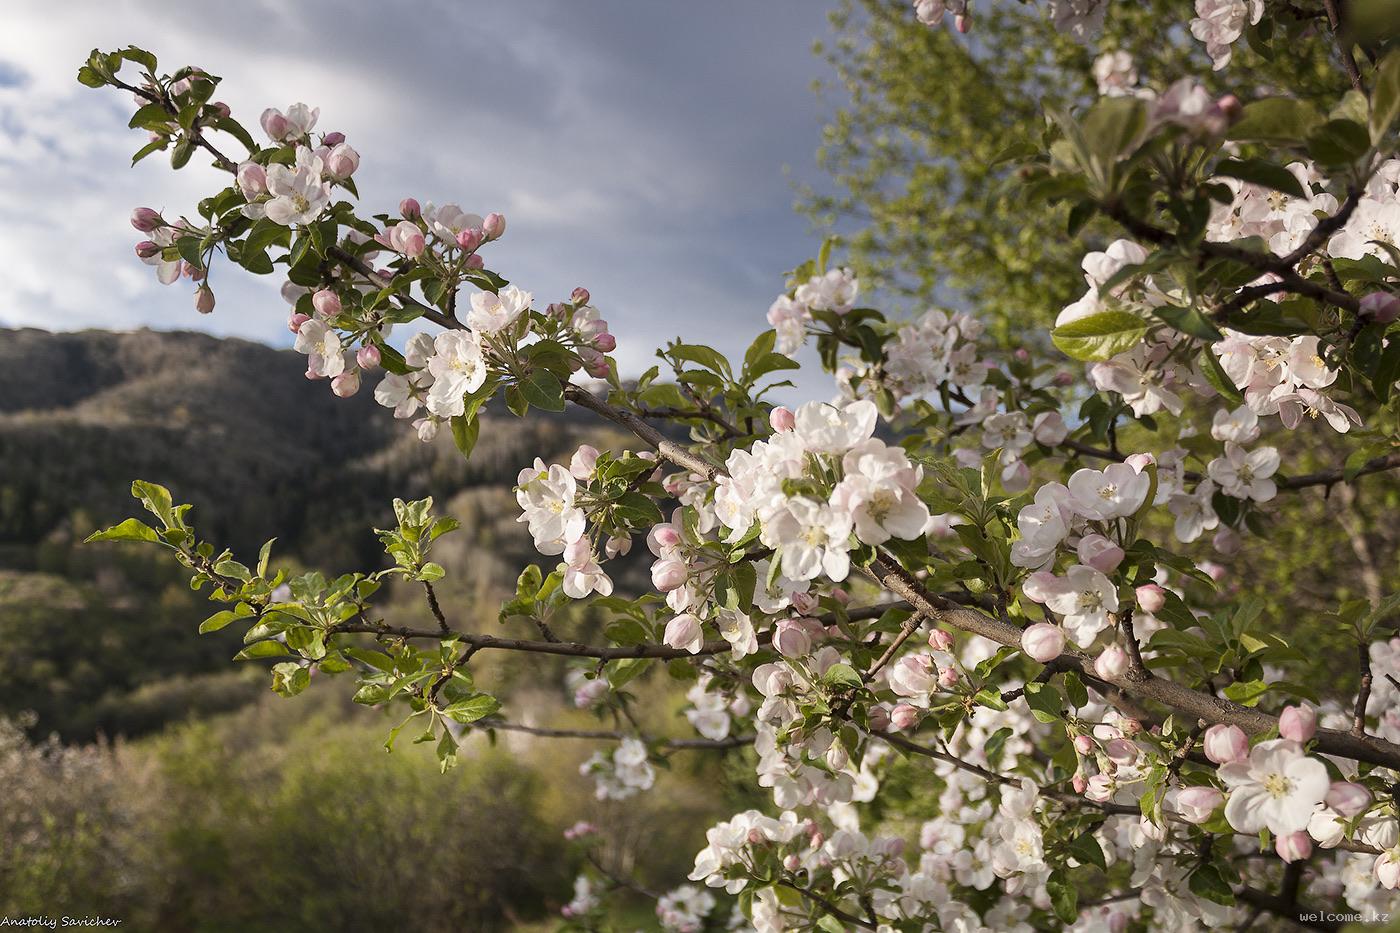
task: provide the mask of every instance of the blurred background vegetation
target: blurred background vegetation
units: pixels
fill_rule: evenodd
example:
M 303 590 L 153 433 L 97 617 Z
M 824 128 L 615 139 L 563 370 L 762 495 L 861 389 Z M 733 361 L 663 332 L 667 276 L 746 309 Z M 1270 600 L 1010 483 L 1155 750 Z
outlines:
M 577 414 L 516 419 L 489 412 L 471 463 L 464 463 L 447 437 L 424 446 L 364 393 L 343 401 L 303 378 L 301 357 L 250 343 L 187 333 L 52 333 L 0 330 L 0 787 L 0 914 L 101 912 L 140 930 L 549 929 L 582 857 L 560 844 L 561 829 L 583 818 L 605 827 L 611 857 L 636 868 L 642 884 L 662 891 L 682 878 L 713 819 L 765 801 L 749 787 L 746 754 L 678 753 L 653 792 L 619 805 L 599 803 L 575 768 L 593 749 L 587 742 L 478 737 L 445 777 L 426 750 L 402 741 L 390 755 L 380 748 L 391 723 L 348 702 L 346 683 L 321 684 L 290 702 L 271 695 L 264 670 L 234 668 L 238 633 L 194 634 L 208 608 L 172 565 L 142 548 L 78 545 L 86 533 L 131 515 L 130 480 L 152 479 L 192 504 L 201 535 L 248 555 L 275 534 L 279 559 L 333 573 L 383 565 L 372 527 L 390 524 L 392 498 L 430 496 L 465 525 L 434 552 L 449 574 L 438 589 L 451 615 L 481 631 L 499 631 L 495 609 L 534 554 L 510 492 L 517 472 L 537 455 L 562 460 L 582 439 L 603 446 L 623 439 Z M 1038 139 L 1045 124 L 1037 97 L 1065 106 L 1094 96 L 1089 66 L 1099 51 L 1129 48 L 1145 79 L 1159 84 L 1184 70 L 1210 74 L 1202 53 L 1181 27 L 1180 2 L 1117 3 L 1106 35 L 1087 46 L 1054 33 L 1037 8 L 1002 2 L 965 37 L 916 24 L 907 0 L 844 0 L 833 18 L 835 38 L 817 51 L 831 62 L 831 118 L 820 153 L 831 180 L 798 193 L 816 229 L 842 229 L 849 261 L 909 312 L 932 300 L 977 310 L 1012 348 L 1082 292 L 1081 255 L 1108 242 L 1109 230 L 1091 223 L 1077 240 L 1054 210 L 1025 205 L 1001 150 Z M 1280 497 L 1265 535 L 1232 560 L 1202 541 L 1181 551 L 1229 565 L 1225 597 L 1259 596 L 1272 629 L 1310 650 L 1312 669 L 1299 676 L 1325 699 L 1354 691 L 1353 651 L 1324 618 L 1339 602 L 1395 589 L 1400 482 L 1376 475 L 1357 485 Z M 590 715 L 570 710 L 563 661 L 479 655 L 478 681 L 503 696 L 514 720 L 597 727 Z M 1225 78 L 1242 97 L 1285 71 L 1309 93 L 1337 94 L 1339 78 L 1321 43 L 1304 40 L 1288 62 L 1265 62 L 1242 44 Z M 1289 436 L 1293 473 L 1339 464 L 1359 442 L 1308 424 Z M 685 734 L 680 699 L 659 668 L 633 682 L 653 733 Z M 880 805 L 918 825 L 927 772 L 903 770 Z M 390 592 L 388 615 L 401 625 L 427 622 L 416 592 Z M 646 586 L 645 563 L 634 562 L 619 580 L 624 591 Z M 582 613 L 565 635 L 586 638 L 602 621 Z M 1122 429 L 1125 449 L 1152 444 L 1137 426 Z M 648 926 L 649 905 L 637 900 L 635 925 Z

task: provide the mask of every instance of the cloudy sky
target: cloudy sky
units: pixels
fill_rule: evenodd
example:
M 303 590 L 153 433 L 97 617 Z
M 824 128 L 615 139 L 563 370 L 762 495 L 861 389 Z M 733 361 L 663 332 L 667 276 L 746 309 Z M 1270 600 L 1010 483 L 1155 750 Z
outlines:
M 679 335 L 738 350 L 756 333 L 786 270 L 815 252 L 820 239 L 793 210 L 793 181 L 822 182 L 813 158 L 827 107 L 810 88 L 825 72 L 810 45 L 829 33 L 821 0 L 713 0 L 704 4 L 648 0 L 432 0 L 399 3 L 273 2 L 154 4 L 144 0 L 66 1 L 58 18 L 52 0 L 8 0 L 0 42 L 0 248 L 12 264 L 0 283 L 0 326 L 199 329 L 286 345 L 285 310 L 272 281 L 214 269 L 219 308 L 208 318 L 195 314 L 188 282 L 164 288 L 133 255 L 128 210 L 143 203 L 178 215 L 219 182 L 199 158 L 176 174 L 160 154 L 127 168 L 142 135 L 125 127 L 132 107 L 124 95 L 80 87 L 73 76 L 90 49 L 136 44 L 159 54 L 163 72 L 194 63 L 226 79 L 217 93 L 254 132 L 260 110 L 301 100 L 322 108 L 319 129 L 343 131 L 364 158 L 356 179 L 370 212 L 392 209 L 403 195 L 508 215 L 509 233 L 490 250 L 491 265 L 547 302 L 585 284 L 619 336 L 619 360 L 634 372 L 660 340 Z

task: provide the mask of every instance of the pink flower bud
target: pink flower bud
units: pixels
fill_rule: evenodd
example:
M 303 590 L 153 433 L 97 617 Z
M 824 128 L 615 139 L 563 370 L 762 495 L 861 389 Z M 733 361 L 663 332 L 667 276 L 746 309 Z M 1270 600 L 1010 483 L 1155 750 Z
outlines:
M 605 353 L 609 353 L 616 349 L 616 338 L 610 333 L 602 333 L 593 338 L 593 347 L 599 351 Z
M 795 426 L 795 415 L 793 411 L 786 407 L 779 406 L 774 408 L 770 413 L 770 426 L 774 432 L 782 433 L 793 430 Z
M 1110 760 L 1119 765 L 1129 765 L 1136 761 L 1140 755 L 1140 751 L 1135 743 L 1125 738 L 1116 738 L 1107 742 L 1104 747 L 1105 754 Z
M 845 606 L 849 604 L 851 600 L 850 594 L 843 588 L 838 586 L 833 588 L 831 592 L 831 597 L 840 605 Z
M 206 286 L 201 286 L 196 290 L 195 297 L 195 307 L 198 312 L 202 314 L 209 314 L 214 310 L 215 304 L 215 296 L 211 289 Z
M 1094 661 L 1094 672 L 1101 678 L 1108 681 L 1113 681 L 1123 676 L 1128 670 L 1130 663 L 1129 655 L 1123 647 L 1115 643 L 1105 648 Z
M 358 350 L 356 358 L 360 368 L 366 370 L 372 370 L 378 367 L 381 361 L 381 352 L 377 346 L 373 343 L 364 345 Z
M 678 530 L 672 525 L 658 525 L 653 529 L 652 534 L 653 540 L 662 548 L 671 548 L 677 546 L 681 540 L 681 536 Z
M 881 733 L 889 730 L 891 723 L 889 707 L 885 704 L 875 704 L 868 710 L 868 720 L 871 731 L 875 733 Z
M 1222 527 L 1215 535 L 1212 542 L 1215 549 L 1223 555 L 1229 556 L 1238 552 L 1242 545 L 1241 535 L 1232 527 Z
M 1211 561 L 1202 561 L 1198 564 L 1198 568 L 1209 576 L 1214 582 L 1220 582 L 1227 574 L 1227 568 L 1217 562 Z
M 1297 831 L 1281 835 L 1277 839 L 1275 847 L 1277 853 L 1282 860 L 1289 863 L 1304 860 L 1311 856 L 1313 848 L 1312 839 L 1306 831 Z
M 152 241 L 147 240 L 136 243 L 135 250 L 138 257 L 144 259 L 153 257 L 161 253 L 163 248 Z
M 670 592 L 684 585 L 688 576 L 688 571 L 685 564 L 677 560 L 662 560 L 655 563 L 651 570 L 652 581 L 657 590 L 663 592 Z
M 361 377 L 359 369 L 353 369 L 342 373 L 332 378 L 331 383 L 332 392 L 337 396 L 343 398 L 351 397 L 359 391 L 361 383 Z
M 1149 583 L 1135 588 L 1135 598 L 1138 606 L 1141 610 L 1150 614 L 1158 612 L 1165 606 L 1166 600 L 1165 590 L 1157 584 Z
M 1107 574 L 1112 573 L 1122 562 L 1125 556 L 1123 549 L 1101 534 L 1089 534 L 1080 539 L 1077 549 L 1077 554 L 1081 563 Z
M 609 687 L 607 681 L 600 679 L 586 680 L 575 691 L 573 700 L 576 708 L 583 709 L 590 708 L 598 704 L 607 695 Z
M 499 239 L 504 233 L 506 229 L 506 219 L 502 214 L 495 212 L 491 212 L 484 218 L 482 231 L 487 240 L 492 240 Z
M 1243 105 L 1239 98 L 1232 94 L 1225 94 L 1216 103 L 1216 108 L 1223 116 L 1230 125 L 1236 122 L 1243 115 Z
M 1018 362 L 1024 363 L 1029 361 L 1031 357 L 1029 351 L 1024 348 L 1017 348 L 1013 353 L 1013 358 Z
M 908 703 L 901 703 L 894 707 L 890 714 L 891 725 L 898 731 L 908 731 L 918 725 L 922 714 L 919 709 Z
M 231 116 L 231 108 L 226 102 L 218 101 L 213 101 L 208 105 L 219 117 L 224 118 Z
M 796 872 L 801 866 L 800 858 L 795 854 L 789 854 L 784 859 L 783 864 L 785 869 L 790 872 Z
M 1128 736 L 1134 736 L 1142 733 L 1145 731 L 1142 723 L 1135 719 L 1127 718 L 1122 720 L 1121 727 L 1123 733 Z
M 289 316 L 288 323 L 288 329 L 293 333 L 298 333 L 304 323 L 311 319 L 309 315 L 294 312 Z
M 747 841 L 752 845 L 762 845 L 767 841 L 762 831 L 756 827 L 750 829 L 747 835 Z
M 1193 786 L 1182 789 L 1175 797 L 1175 805 L 1182 818 L 1188 822 L 1197 825 L 1207 822 L 1217 807 L 1223 802 L 1224 794 L 1216 788 L 1208 786 Z
M 343 142 L 334 146 L 325 159 L 325 168 L 333 178 L 343 181 L 351 177 L 358 168 L 360 163 L 360 157 L 357 151 Z
M 1082 734 L 1075 737 L 1074 741 L 1074 745 L 1078 753 L 1082 755 L 1092 754 L 1096 748 L 1096 744 L 1091 736 Z
M 583 443 L 571 457 L 569 469 L 571 474 L 578 480 L 585 480 L 592 476 L 599 454 L 598 448 Z
M 483 241 L 483 236 L 480 230 L 473 228 L 466 228 L 458 232 L 456 239 L 456 243 L 464 252 L 472 253 L 480 246 Z
M 1074 383 L 1074 377 L 1071 373 L 1064 371 L 1059 371 L 1052 378 L 1052 384 L 1058 387 L 1068 387 Z
M 238 187 L 246 200 L 251 201 L 267 191 L 266 170 L 262 165 L 252 161 L 245 161 L 238 166 L 236 177 Z
M 1203 736 L 1203 749 L 1207 758 L 1215 764 L 1224 764 L 1244 759 L 1249 754 L 1249 743 L 1245 733 L 1236 725 L 1216 724 L 1207 728 Z
M 580 286 L 573 289 L 570 296 L 570 301 L 577 306 L 586 305 L 589 301 L 591 296 L 589 292 L 586 288 Z
M 395 250 L 410 258 L 417 258 L 425 250 L 425 239 L 422 231 L 415 223 L 404 221 L 397 224 L 389 230 L 389 245 Z
M 928 645 L 936 650 L 945 651 L 951 650 L 954 644 L 954 639 L 952 635 L 945 630 L 936 628 L 930 634 L 928 638 Z
M 468 256 L 465 262 L 466 267 L 470 269 L 480 269 L 484 268 L 484 258 L 479 254 L 473 254 Z
M 1077 773 L 1073 775 L 1071 783 L 1074 791 L 1079 794 L 1084 794 L 1087 788 L 1087 781 L 1083 773 Z
M 287 118 L 276 108 L 267 108 L 260 117 L 260 125 L 271 140 L 280 142 L 285 138 L 290 128 Z
M 346 138 L 345 134 L 337 131 L 332 131 L 324 135 L 322 139 L 322 145 L 329 147 L 334 147 L 345 142 Z
M 609 366 L 606 359 L 602 353 L 591 347 L 585 347 L 578 350 L 579 357 L 589 375 L 598 378 L 607 378 L 610 372 Z
M 686 650 L 693 654 L 698 652 L 703 645 L 703 634 L 699 619 L 688 613 L 677 616 L 667 623 L 662 640 L 670 647 Z
M 955 16 L 954 22 L 956 30 L 961 34 L 965 34 L 969 33 L 972 27 L 970 15 L 964 14 L 959 14 Z
M 778 623 L 773 636 L 773 646 L 783 656 L 789 658 L 795 658 L 804 656 L 810 653 L 812 645 L 811 637 L 807 629 L 797 621 L 792 619 L 784 619 Z
M 810 593 L 793 593 L 790 598 L 793 608 L 804 615 L 809 614 L 815 610 L 819 604 L 818 599 Z
M 1352 782 L 1340 781 L 1331 783 L 1325 799 L 1326 805 L 1346 818 L 1354 817 L 1366 811 L 1371 805 L 1373 798 L 1368 789 L 1362 785 Z
M 341 313 L 342 307 L 339 297 L 333 289 L 323 288 L 315 292 L 312 297 L 312 305 L 318 315 L 325 318 L 335 317 Z
M 1064 634 L 1058 626 L 1050 623 L 1037 623 L 1024 630 L 1021 641 L 1022 647 L 1028 656 L 1040 663 L 1047 663 L 1060 656 L 1064 649 L 1065 641 Z
M 955 668 L 949 667 L 945 667 L 940 670 L 938 677 L 938 684 L 945 689 L 951 689 L 959 682 L 959 673 Z
M 1387 292 L 1373 292 L 1361 298 L 1359 315 L 1362 320 L 1383 324 L 1391 323 L 1400 317 L 1400 297 Z
M 158 212 L 148 207 L 139 207 L 133 210 L 130 220 L 132 227 L 141 232 L 149 232 L 162 226 L 163 222 Z
M 418 201 L 411 197 L 402 199 L 399 205 L 400 216 L 408 220 L 417 220 L 421 215 L 421 207 Z
M 1300 704 L 1296 706 L 1285 706 L 1280 717 L 1279 729 L 1281 737 L 1301 743 L 1306 743 L 1314 736 L 1317 726 L 1317 717 L 1316 710 L 1308 704 Z

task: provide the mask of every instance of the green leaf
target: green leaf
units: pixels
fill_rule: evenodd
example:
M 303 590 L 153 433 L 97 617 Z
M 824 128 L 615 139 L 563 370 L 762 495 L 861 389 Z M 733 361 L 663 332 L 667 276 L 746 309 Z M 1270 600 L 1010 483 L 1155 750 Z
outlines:
M 1082 834 L 1071 842 L 1068 852 L 1082 863 L 1095 866 L 1102 870 L 1107 871 L 1106 858 L 1098 841 L 1090 831 Z
M 477 442 L 480 431 L 480 419 L 455 416 L 450 419 L 452 435 L 455 443 L 464 458 L 470 458 L 473 449 Z
M 119 524 L 103 530 L 92 533 L 84 539 L 84 543 L 103 541 L 138 541 L 159 542 L 159 538 L 156 532 L 144 523 L 134 518 L 128 518 Z
M 525 401 L 534 406 L 549 411 L 563 411 L 565 407 L 563 396 L 563 387 L 559 379 L 551 372 L 545 369 L 534 370 L 519 386 L 519 390 Z
M 1258 141 L 1285 145 L 1302 143 L 1323 119 L 1314 106 L 1304 101 L 1289 98 L 1275 97 L 1252 102 L 1244 106 L 1242 118 L 1228 131 L 1227 138 L 1238 141 Z
M 1067 879 L 1062 872 L 1057 872 L 1051 874 L 1046 883 L 1046 887 L 1056 914 L 1065 924 L 1074 923 L 1078 915 L 1078 891 L 1077 886 Z
M 859 687 L 862 683 L 860 676 L 851 665 L 844 663 L 838 663 L 829 668 L 821 678 L 822 683 L 832 686 L 843 687 Z
M 1054 329 L 1051 334 L 1053 343 L 1068 356 L 1081 361 L 1102 361 L 1127 350 L 1139 343 L 1147 331 L 1147 322 L 1134 314 L 1121 311 L 1106 311 L 1073 321 Z
M 1204 863 L 1189 877 L 1189 890 L 1198 896 L 1222 905 L 1231 906 L 1235 905 L 1235 896 L 1230 886 L 1224 879 L 1218 867 L 1212 863 Z
M 1032 681 L 1025 685 L 1025 697 L 1034 717 L 1039 721 L 1048 723 L 1060 720 L 1065 702 L 1056 688 L 1048 684 Z
M 1153 314 L 1177 330 L 1190 336 L 1214 343 L 1224 339 L 1224 335 L 1195 307 L 1180 307 L 1168 304 L 1152 308 Z
M 497 712 L 501 707 L 501 703 L 496 697 L 486 694 L 481 694 L 457 701 L 442 709 L 442 714 L 459 723 L 471 723 Z
M 199 634 L 205 634 L 218 631 L 235 621 L 252 616 L 255 612 L 248 604 L 240 602 L 233 610 L 225 610 L 212 615 L 201 623 L 198 630 Z
M 1369 125 L 1369 133 L 1372 143 L 1379 143 L 1389 130 L 1400 111 L 1400 49 L 1394 49 L 1387 55 L 1376 68 L 1371 96 L 1371 109 Z
M 1228 158 L 1221 161 L 1216 167 L 1215 174 L 1239 179 L 1285 193 L 1293 197 L 1302 198 L 1308 196 L 1302 185 L 1294 175 L 1284 167 L 1278 164 L 1261 158 L 1241 159 Z

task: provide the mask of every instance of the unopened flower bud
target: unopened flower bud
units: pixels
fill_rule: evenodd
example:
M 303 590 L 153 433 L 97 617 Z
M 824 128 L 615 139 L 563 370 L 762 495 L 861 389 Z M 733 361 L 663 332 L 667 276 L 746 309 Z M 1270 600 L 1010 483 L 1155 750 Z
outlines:
M 767 841 L 762 831 L 755 827 L 750 829 L 747 835 L 748 842 L 752 845 L 762 845 Z
M 594 348 L 603 353 L 609 353 L 616 349 L 616 338 L 610 333 L 602 333 L 593 338 L 592 344 Z
M 677 560 L 663 560 L 657 562 L 653 565 L 651 573 L 653 585 L 661 592 L 669 592 L 683 586 L 688 576 L 688 571 L 685 564 Z
M 225 119 L 231 116 L 231 108 L 226 102 L 218 101 L 214 101 L 207 105 L 212 110 L 221 118 Z
M 260 117 L 260 125 L 271 140 L 279 142 L 285 138 L 290 128 L 288 120 L 281 112 L 274 108 L 267 108 Z
M 1282 860 L 1289 863 L 1304 860 L 1311 856 L 1313 848 L 1312 839 L 1306 831 L 1297 831 L 1278 836 L 1275 847 L 1277 853 Z
M 1326 805 L 1346 818 L 1354 817 L 1366 811 L 1370 806 L 1373 799 L 1369 789 L 1355 782 L 1338 781 L 1331 784 L 1325 799 Z
M 919 709 L 908 703 L 901 703 L 894 707 L 890 714 L 891 725 L 898 731 L 908 731 L 918 725 L 921 715 Z
M 585 480 L 592 476 L 600 453 L 596 447 L 584 443 L 574 453 L 571 458 L 569 468 L 571 474 L 578 480 Z
M 1136 761 L 1140 755 L 1140 751 L 1134 742 L 1124 738 L 1111 739 L 1105 744 L 1104 749 L 1105 754 L 1108 759 L 1119 765 L 1129 765 Z
M 928 643 L 931 648 L 941 651 L 950 651 L 954 644 L 954 639 L 952 635 L 946 631 L 942 629 L 935 628 L 928 637 Z
M 944 667 L 939 671 L 938 680 L 939 685 L 945 689 L 951 689 L 959 682 L 959 673 L 955 668 L 949 667 Z
M 1074 741 L 1074 745 L 1077 752 L 1082 755 L 1088 755 L 1093 753 L 1096 747 L 1096 744 L 1091 736 L 1082 734 L 1075 737 Z
M 1296 706 L 1285 706 L 1280 717 L 1279 729 L 1281 737 L 1301 743 L 1306 743 L 1314 736 L 1317 726 L 1317 717 L 1316 710 L 1308 704 L 1300 704 Z
M 246 201 L 250 201 L 267 192 L 266 169 L 258 163 L 251 161 L 245 161 L 238 166 L 236 174 L 237 184 Z
M 479 254 L 474 253 L 467 257 L 465 264 L 468 269 L 478 270 L 484 268 L 484 258 Z
M 418 201 L 411 197 L 402 199 L 399 205 L 399 213 L 402 218 L 409 220 L 417 220 L 421 215 L 421 207 Z
M 351 397 L 359 391 L 361 383 L 361 377 L 359 369 L 352 369 L 335 376 L 331 381 L 332 392 L 337 396 L 343 398 Z
M 672 525 L 660 525 L 655 528 L 651 534 L 654 541 L 662 548 L 669 548 L 674 547 L 679 544 L 681 540 L 681 536 L 678 530 Z
M 209 314 L 214 310 L 215 304 L 215 298 L 214 294 L 210 288 L 206 286 L 201 286 L 196 290 L 195 297 L 195 307 L 198 312 L 202 314 Z
M 1223 764 L 1244 759 L 1249 754 L 1249 743 L 1245 733 L 1236 725 L 1216 724 L 1207 728 L 1203 736 L 1203 749 L 1207 758 L 1214 763 Z
M 293 333 L 298 333 L 304 323 L 310 320 L 310 316 L 302 313 L 293 312 L 289 317 L 288 322 L 288 329 Z
M 1238 121 L 1243 114 L 1243 103 L 1233 94 L 1226 94 L 1219 99 L 1216 104 L 1217 109 L 1224 117 L 1229 125 Z
M 482 229 L 486 239 L 491 240 L 499 239 L 504 233 L 506 229 L 506 219 L 501 213 L 493 212 L 487 215 L 484 220 Z
M 361 346 L 356 355 L 357 362 L 360 368 L 366 370 L 372 370 L 378 367 L 381 361 L 381 352 L 376 344 L 371 343 Z
M 1116 643 L 1105 648 L 1095 660 L 1094 666 L 1095 673 L 1104 680 L 1112 681 L 1123 676 L 1127 672 L 1130 662 L 1129 656 L 1125 649 Z
M 1149 583 L 1135 588 L 1135 598 L 1138 606 L 1141 610 L 1150 614 L 1158 612 L 1165 606 L 1166 600 L 1165 590 L 1157 584 Z
M 333 178 L 343 181 L 351 177 L 358 168 L 360 163 L 360 157 L 357 151 L 343 142 L 334 146 L 325 159 L 325 168 Z
M 663 641 L 670 647 L 686 650 L 693 654 L 698 652 L 703 645 L 703 633 L 699 619 L 688 612 L 677 616 L 667 623 L 663 635 Z
M 1053 385 L 1060 387 L 1068 387 L 1074 383 L 1074 375 L 1066 371 L 1058 371 L 1052 378 Z
M 143 259 L 153 257 L 161 253 L 163 248 L 152 241 L 147 240 L 136 243 L 135 250 L 137 256 Z
M 784 619 L 778 623 L 773 636 L 773 646 L 783 656 L 789 658 L 803 657 L 811 651 L 812 643 L 811 637 L 807 629 L 796 620 L 792 619 Z
M 1060 656 L 1064 649 L 1065 637 L 1060 628 L 1054 624 L 1041 622 L 1032 625 L 1023 632 L 1021 643 L 1026 654 L 1039 663 L 1047 663 Z
M 1073 775 L 1071 783 L 1074 791 L 1079 794 L 1084 794 L 1087 788 L 1087 781 L 1083 773 L 1077 773 Z
M 337 131 L 332 131 L 324 135 L 322 141 L 323 146 L 334 147 L 345 142 L 346 138 L 345 134 Z
M 831 592 L 832 598 L 838 603 L 843 606 L 848 605 L 851 599 L 850 594 L 843 588 L 838 586 L 833 588 Z
M 586 305 L 590 300 L 591 296 L 589 291 L 585 288 L 580 286 L 573 289 L 570 296 L 570 300 L 574 305 L 579 306 Z
M 795 854 L 790 854 L 784 858 L 783 864 L 785 869 L 790 872 L 795 872 L 800 868 L 801 864 L 799 857 Z
M 1143 725 L 1138 719 L 1126 718 L 1122 720 L 1121 729 L 1124 735 L 1131 736 L 1142 734 L 1145 730 Z
M 786 407 L 779 406 L 774 408 L 770 413 L 770 425 L 774 432 L 782 433 L 793 430 L 795 426 L 795 415 L 793 411 Z
M 1378 291 L 1366 295 L 1360 301 L 1359 317 L 1365 321 L 1383 324 L 1391 323 L 1400 317 L 1400 297 L 1388 292 Z
M 156 229 L 162 225 L 161 215 L 153 209 L 148 207 L 139 207 L 133 210 L 130 220 L 132 227 L 141 232 L 149 232 Z
M 342 307 L 339 297 L 333 289 L 323 288 L 315 292 L 312 297 L 312 304 L 317 314 L 325 318 L 335 317 L 341 313 Z
M 483 235 L 481 231 L 471 227 L 460 230 L 456 237 L 456 243 L 462 250 L 468 253 L 472 253 L 480 246 L 483 241 Z
M 1123 549 L 1102 534 L 1088 534 L 1081 538 L 1077 548 L 1077 555 L 1081 563 L 1105 574 L 1111 573 L 1123 562 L 1125 555 Z
M 888 731 L 891 725 L 890 710 L 885 704 L 875 704 L 868 710 L 868 720 L 871 731 L 875 733 L 882 733 Z
M 425 239 L 422 230 L 414 223 L 407 221 L 402 221 L 388 230 L 388 239 L 390 247 L 409 258 L 416 258 L 421 255 L 425 248 Z
M 811 594 L 803 592 L 804 593 L 793 593 L 790 598 L 793 608 L 799 612 L 807 615 L 813 612 L 819 604 L 817 598 Z
M 956 30 L 961 34 L 965 34 L 969 33 L 972 27 L 971 18 L 968 14 L 959 14 L 955 16 L 954 22 Z
M 1192 824 L 1199 825 L 1208 821 L 1216 808 L 1223 802 L 1224 796 L 1218 788 L 1207 786 L 1193 786 L 1182 789 L 1175 797 L 1175 807 L 1183 819 Z

